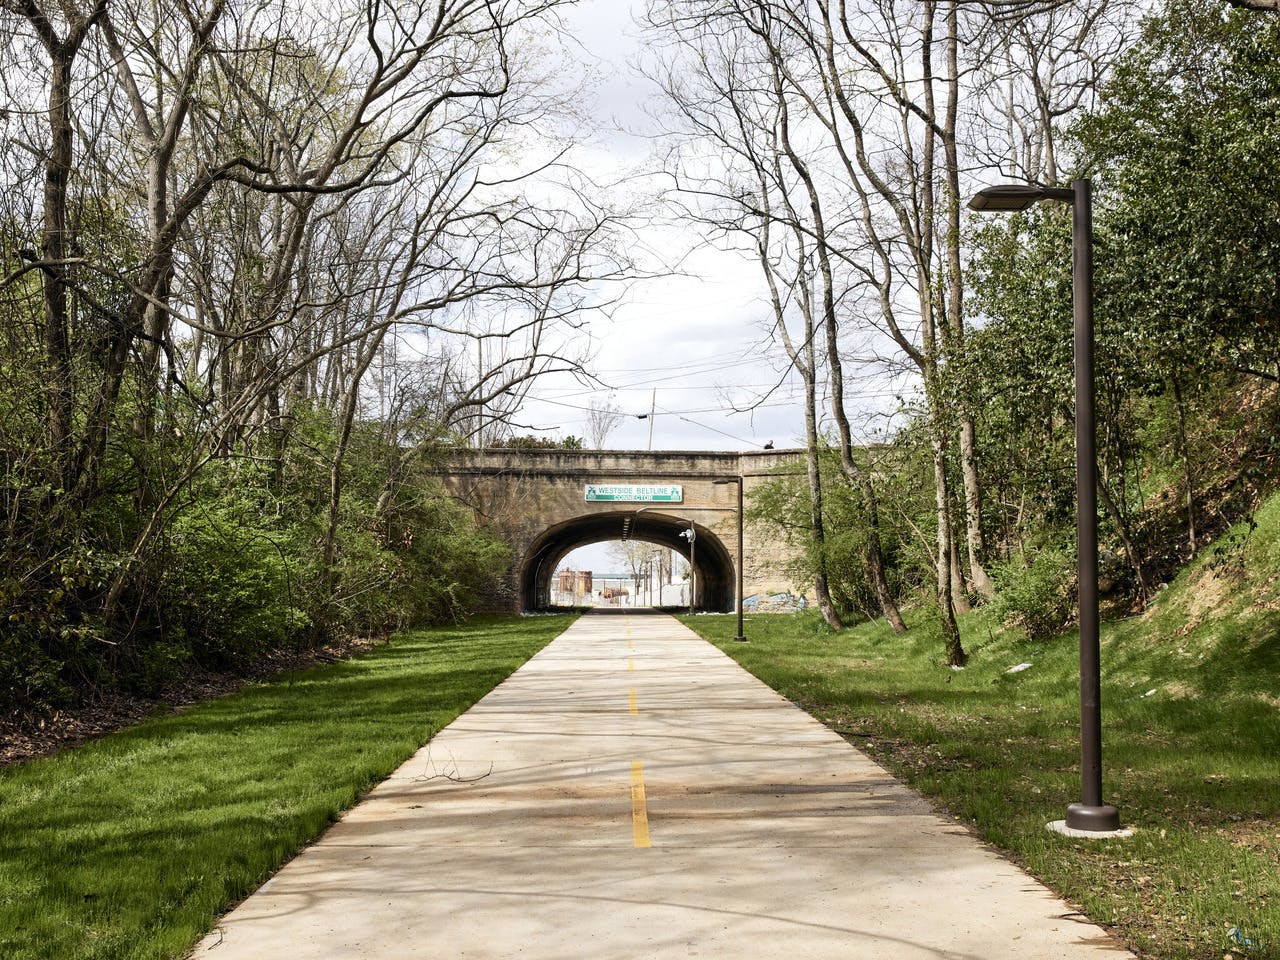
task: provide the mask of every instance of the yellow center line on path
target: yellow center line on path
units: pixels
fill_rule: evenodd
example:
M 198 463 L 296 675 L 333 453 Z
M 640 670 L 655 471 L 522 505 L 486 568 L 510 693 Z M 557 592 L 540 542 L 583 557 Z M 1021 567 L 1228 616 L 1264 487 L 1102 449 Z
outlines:
M 642 762 L 637 760 L 632 762 L 631 769 L 631 791 L 633 814 L 633 844 L 635 848 L 651 848 L 649 832 Z
M 636 691 L 634 688 L 629 691 L 629 711 L 631 715 L 638 715 L 638 704 Z
M 628 671 L 635 671 L 635 662 L 634 658 L 628 658 Z

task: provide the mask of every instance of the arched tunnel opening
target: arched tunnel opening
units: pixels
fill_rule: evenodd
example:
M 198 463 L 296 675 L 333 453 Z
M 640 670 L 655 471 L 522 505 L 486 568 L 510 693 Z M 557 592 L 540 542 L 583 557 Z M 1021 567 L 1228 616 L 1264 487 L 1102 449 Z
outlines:
M 672 514 L 657 513 L 641 509 L 595 513 L 560 523 L 544 531 L 534 542 L 522 560 L 519 574 L 521 611 L 547 610 L 551 605 L 553 578 L 561 561 L 573 550 L 589 544 L 626 539 L 642 541 L 673 549 L 691 563 L 694 573 L 694 610 L 725 612 L 733 610 L 735 577 L 732 557 L 720 539 L 710 529 L 695 521 Z M 690 542 L 684 534 L 691 526 L 695 533 L 691 558 Z

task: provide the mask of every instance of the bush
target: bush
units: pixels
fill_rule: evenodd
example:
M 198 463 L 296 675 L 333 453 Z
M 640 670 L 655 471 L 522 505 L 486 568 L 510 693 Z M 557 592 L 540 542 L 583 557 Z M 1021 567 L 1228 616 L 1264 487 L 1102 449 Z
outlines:
M 13 551 L 8 571 L 0 570 L 0 668 L 0 709 L 67 705 L 74 702 L 76 687 L 97 682 L 104 669 L 104 657 L 114 648 L 104 642 L 100 619 L 86 613 L 86 606 L 99 591 L 114 558 L 77 543 L 48 561 L 31 551 Z
M 0 563 L 0 709 L 74 704 L 81 697 L 112 688 L 159 695 L 194 664 L 240 670 L 270 651 L 351 636 L 383 635 L 409 626 L 464 618 L 507 565 L 507 549 L 478 527 L 474 516 L 444 495 L 421 461 L 400 473 L 401 450 L 386 440 L 378 423 L 357 423 L 347 455 L 331 564 L 326 564 L 334 429 L 329 413 L 299 409 L 291 437 L 252 439 L 208 463 L 181 488 L 180 496 L 160 495 L 181 462 L 165 445 L 181 435 L 161 432 L 149 447 L 122 430 L 122 447 L 112 447 L 105 472 L 112 480 L 87 505 L 69 507 L 53 522 L 46 522 L 55 493 L 17 478 L 0 487 L 0 503 L 24 537 L 10 539 Z
M 456 503 L 441 496 L 427 495 L 414 506 L 415 523 L 400 544 L 411 559 L 414 570 L 414 589 L 404 602 L 405 611 L 415 623 L 437 623 L 460 620 L 472 611 L 480 594 L 505 568 L 510 558 L 509 548 L 478 527 L 473 517 Z
M 197 502 L 175 517 L 170 526 L 165 574 L 159 600 L 168 639 L 156 656 L 144 658 L 158 681 L 163 673 L 180 670 L 183 660 L 172 644 L 185 642 L 198 660 L 217 666 L 287 644 L 308 624 L 304 612 L 294 603 L 296 567 L 287 533 L 276 529 L 279 522 L 259 516 L 252 504 L 231 495 L 213 501 Z
M 1014 558 L 996 566 L 993 574 L 998 591 L 991 605 L 992 612 L 1004 625 L 1024 630 L 1028 640 L 1038 641 L 1046 639 L 1062 631 L 1072 619 L 1075 607 L 1076 560 L 1074 551 L 1056 543 L 1037 550 L 1028 563 L 1020 558 Z
M 38 632 L 28 627 L 17 628 L 7 625 L 0 625 L 0 709 L 25 708 L 37 705 L 64 705 L 72 700 L 73 693 L 61 674 L 62 663 L 50 657 L 42 648 Z

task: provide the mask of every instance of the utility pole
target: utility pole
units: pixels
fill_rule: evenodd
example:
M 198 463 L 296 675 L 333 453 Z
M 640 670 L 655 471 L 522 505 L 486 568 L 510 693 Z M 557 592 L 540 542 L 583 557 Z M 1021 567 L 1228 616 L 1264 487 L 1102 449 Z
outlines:
M 656 387 L 652 390 L 651 401 L 651 410 L 648 418 L 649 422 L 648 445 L 648 450 L 652 451 L 653 428 L 654 416 L 656 409 Z

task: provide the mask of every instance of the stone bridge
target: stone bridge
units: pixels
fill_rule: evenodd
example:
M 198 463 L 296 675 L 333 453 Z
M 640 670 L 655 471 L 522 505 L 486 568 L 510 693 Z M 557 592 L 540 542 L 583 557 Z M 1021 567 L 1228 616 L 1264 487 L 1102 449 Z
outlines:
M 753 488 L 770 475 L 804 470 L 800 450 L 733 452 L 609 451 L 549 449 L 489 449 L 455 451 L 438 467 L 446 491 L 473 510 L 480 522 L 513 549 L 513 563 L 484 605 L 488 610 L 510 612 L 538 610 L 550 605 L 552 579 L 562 559 L 578 546 L 627 538 L 670 547 L 690 560 L 690 544 L 684 532 L 693 527 L 694 605 L 701 610 L 724 611 L 734 609 L 738 531 L 736 482 L 715 483 L 742 477 L 744 496 L 749 503 Z M 806 589 L 793 581 L 787 569 L 792 554 L 774 531 L 756 529 L 749 523 L 744 526 L 744 595 Z

